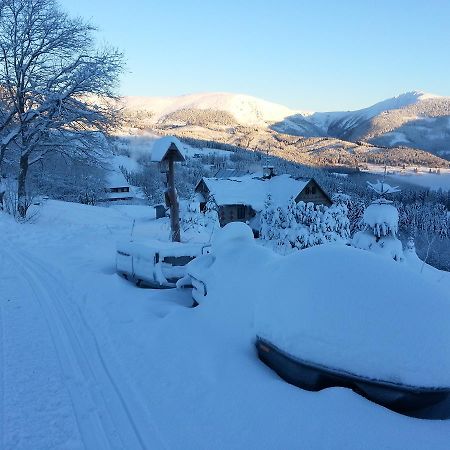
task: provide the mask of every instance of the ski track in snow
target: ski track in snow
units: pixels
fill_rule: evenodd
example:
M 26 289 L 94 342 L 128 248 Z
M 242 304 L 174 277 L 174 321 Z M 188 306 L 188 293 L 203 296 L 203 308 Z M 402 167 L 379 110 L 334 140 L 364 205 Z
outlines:
M 22 250 L 2 247 L 3 259 L 12 263 L 16 271 L 20 272 L 26 284 L 30 288 L 34 301 L 38 304 L 49 330 L 58 356 L 60 368 L 64 378 L 64 383 L 68 391 L 79 431 L 85 448 L 98 450 L 105 449 L 127 449 L 166 448 L 145 405 L 137 399 L 131 387 L 119 379 L 120 369 L 115 365 L 111 371 L 106 361 L 111 365 L 112 355 L 105 358 L 93 330 L 89 326 L 76 302 L 72 299 L 59 272 L 51 272 L 43 262 Z M 4 420 L 2 416 L 2 439 L 5 439 Z M 5 405 L 2 397 L 2 402 L 0 413 Z
M 4 299 L 0 298 L 0 449 L 5 449 L 4 440 L 5 435 L 4 424 L 4 419 L 5 415 L 4 406 L 4 395 L 5 387 L 4 376 L 3 374 L 5 365 L 4 350 L 4 340 L 5 342 L 3 319 L 3 300 Z M 4 265 L 3 257 L 0 261 L 0 266 Z

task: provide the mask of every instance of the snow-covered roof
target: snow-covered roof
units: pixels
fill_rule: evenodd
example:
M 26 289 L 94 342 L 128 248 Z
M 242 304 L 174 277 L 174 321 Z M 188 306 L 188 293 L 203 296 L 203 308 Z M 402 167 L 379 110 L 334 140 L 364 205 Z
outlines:
M 211 178 L 203 178 L 203 180 L 218 206 L 222 205 L 241 204 L 250 205 L 254 210 L 259 211 L 263 209 L 265 200 L 268 194 L 272 195 L 272 200 L 275 205 L 281 205 L 286 204 L 292 196 L 296 197 L 304 188 L 311 179 L 295 179 L 286 174 L 273 177 L 269 179 L 265 179 L 255 174 L 252 174 L 240 177 L 234 177 L 225 179 Z
M 184 148 L 183 144 L 179 140 L 179 139 L 173 136 L 165 136 L 155 141 L 152 148 L 151 155 L 151 160 L 155 162 L 161 162 L 166 155 L 170 147 L 173 145 L 177 148 L 180 154 L 178 160 L 184 160 L 185 156 L 184 155 Z
M 119 170 L 112 170 L 107 173 L 106 180 L 107 185 L 105 186 L 108 188 L 112 188 L 125 187 L 129 186 L 129 184 L 126 179 L 123 173 Z

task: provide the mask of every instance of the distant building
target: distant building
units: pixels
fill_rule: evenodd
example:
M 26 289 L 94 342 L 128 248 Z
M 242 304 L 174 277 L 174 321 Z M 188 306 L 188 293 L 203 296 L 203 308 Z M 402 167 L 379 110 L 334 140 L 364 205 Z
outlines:
M 252 174 L 239 177 L 222 178 L 202 178 L 195 188 L 197 199 L 200 203 L 200 210 L 204 211 L 208 201 L 212 200 L 217 206 L 220 223 L 221 227 L 230 222 L 239 221 L 248 222 L 255 231 L 259 231 L 259 216 L 264 207 L 264 203 L 268 194 L 270 194 L 274 205 L 286 205 L 292 196 L 296 202 L 302 201 L 306 203 L 310 202 L 329 206 L 333 203 L 330 198 L 314 179 L 295 179 L 288 175 L 275 176 L 272 170 L 265 170 L 263 176 Z
M 105 201 L 128 201 L 133 199 L 129 184 L 121 171 L 116 170 L 108 173 L 107 178 L 107 184 L 105 188 L 106 194 Z
M 108 202 L 117 202 L 121 201 L 126 202 L 140 203 L 144 202 L 144 197 L 140 189 L 130 185 L 123 174 L 120 170 L 114 170 L 109 172 L 106 178 L 107 182 L 105 188 L 105 196 L 101 201 Z

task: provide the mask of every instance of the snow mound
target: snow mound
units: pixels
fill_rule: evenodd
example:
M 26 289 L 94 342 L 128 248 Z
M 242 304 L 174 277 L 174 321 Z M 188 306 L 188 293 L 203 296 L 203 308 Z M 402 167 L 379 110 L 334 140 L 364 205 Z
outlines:
M 230 222 L 221 229 L 219 231 L 214 237 L 213 244 L 213 249 L 216 251 L 226 247 L 232 243 L 254 243 L 254 238 L 253 233 L 250 227 L 246 224 L 242 222 Z
M 380 239 L 375 236 L 372 232 L 366 230 L 355 233 L 352 240 L 352 245 L 356 248 L 373 252 L 380 256 L 387 257 L 396 261 L 403 261 L 404 257 L 403 247 L 401 241 L 393 235 L 387 235 Z
M 286 352 L 305 361 L 370 378 L 408 385 L 428 387 L 450 386 L 450 302 L 449 295 L 400 264 L 358 249 L 328 245 L 308 249 L 281 259 L 260 277 L 265 280 L 264 289 L 255 289 L 253 296 L 259 300 L 256 306 L 256 331 L 259 336 L 273 343 Z

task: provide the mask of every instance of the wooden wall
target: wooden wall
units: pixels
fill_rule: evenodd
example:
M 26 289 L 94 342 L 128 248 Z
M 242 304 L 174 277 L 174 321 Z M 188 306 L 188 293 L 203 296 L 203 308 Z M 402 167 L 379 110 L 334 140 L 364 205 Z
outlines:
M 315 205 L 320 204 L 327 206 L 330 206 L 332 203 L 328 197 L 320 187 L 314 180 L 311 180 L 305 187 L 300 194 L 296 197 L 295 201 L 297 202 L 302 201 L 306 203 L 311 202 L 315 204 Z
M 231 222 L 238 221 L 245 222 L 251 219 L 256 214 L 254 210 L 248 205 L 223 205 L 219 207 L 219 217 L 220 225 L 223 226 Z

